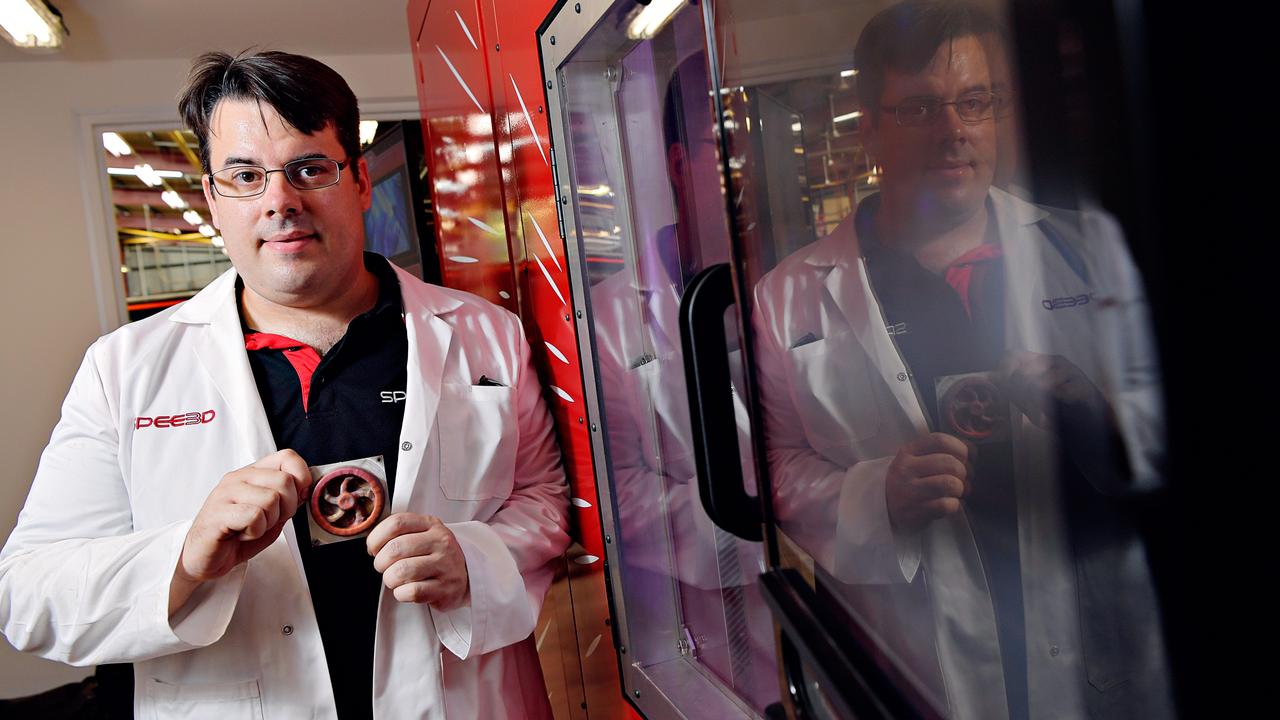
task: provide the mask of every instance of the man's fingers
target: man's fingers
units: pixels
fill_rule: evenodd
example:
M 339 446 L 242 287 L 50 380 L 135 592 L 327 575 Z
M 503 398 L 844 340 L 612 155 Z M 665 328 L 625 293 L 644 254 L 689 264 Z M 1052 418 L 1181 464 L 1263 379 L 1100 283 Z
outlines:
M 400 585 L 391 591 L 397 601 L 408 603 L 431 604 L 438 604 L 446 598 L 447 589 L 442 581 L 432 579 Z
M 967 464 L 953 455 L 937 453 L 913 458 L 907 462 L 906 467 L 913 476 L 917 478 L 939 475 L 951 475 L 962 479 L 967 477 Z
M 281 499 L 281 517 L 291 517 L 301 503 L 297 485 L 293 477 L 282 471 L 273 471 L 254 468 L 248 471 L 244 475 L 245 484 L 266 489 L 274 493 Z
M 255 485 L 245 483 L 232 488 L 228 498 L 232 504 L 256 507 L 262 510 L 269 526 L 274 525 L 280 520 L 285 509 L 283 506 L 284 500 L 279 493 L 273 490 Z
M 959 512 L 961 508 L 961 502 L 958 498 L 947 497 L 930 501 L 923 506 L 923 510 L 929 520 L 941 518 Z
M 226 507 L 228 522 L 228 529 L 237 533 L 237 539 L 244 541 L 250 541 L 263 537 L 273 525 L 268 519 L 267 512 L 260 506 L 249 504 L 233 504 Z
M 291 449 L 284 449 L 266 456 L 251 464 L 250 467 L 259 469 L 281 471 L 289 475 L 294 480 L 297 496 L 301 499 L 307 499 L 313 480 L 307 463 L 300 455 Z
M 439 524 L 440 520 L 432 516 L 409 513 L 397 513 L 387 517 L 376 525 L 366 539 L 367 549 L 370 555 L 378 555 L 389 541 L 404 534 L 424 532 Z
M 403 585 L 431 579 L 439 575 L 439 557 L 435 555 L 403 558 L 394 562 L 386 570 L 382 572 L 384 585 L 391 590 Z
M 954 475 L 934 475 L 916 479 L 912 484 L 913 488 L 921 498 L 937 499 L 946 498 L 959 498 L 966 494 L 966 485 L 962 479 Z
M 918 457 L 941 453 L 952 456 L 963 463 L 969 459 L 969 447 L 965 442 L 954 436 L 948 434 L 934 432 L 919 437 L 904 445 L 903 449 L 909 453 Z

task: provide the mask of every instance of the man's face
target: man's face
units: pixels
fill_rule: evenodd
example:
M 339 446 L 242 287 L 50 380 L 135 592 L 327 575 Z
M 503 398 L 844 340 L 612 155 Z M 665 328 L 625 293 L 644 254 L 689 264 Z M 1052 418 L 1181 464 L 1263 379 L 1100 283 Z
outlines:
M 229 198 L 213 194 L 208 177 L 204 177 L 204 189 L 214 225 L 221 231 L 229 257 L 249 290 L 273 303 L 293 307 L 312 307 L 324 303 L 350 286 L 363 270 L 362 251 L 364 245 L 363 212 L 369 207 L 371 197 L 367 169 L 361 158 L 358 182 L 350 165 L 345 165 L 337 185 L 317 190 L 294 189 L 282 173 L 270 173 L 264 195 L 248 198 Z M 270 105 L 238 100 L 221 100 L 214 109 L 208 141 L 211 171 L 237 165 L 258 165 L 274 171 L 293 159 L 323 157 L 341 161 L 348 160 L 332 124 L 308 136 L 289 125 Z
M 864 123 L 864 141 L 884 169 L 882 188 L 890 205 L 928 220 L 939 221 L 963 220 L 981 208 L 993 178 L 996 156 L 996 124 L 992 118 L 971 124 L 961 121 L 953 105 L 941 107 L 940 117 L 930 124 L 912 127 L 898 126 L 893 111 L 880 111 L 877 124 Z M 945 42 L 938 48 L 928 66 L 916 75 L 888 70 L 880 107 L 895 107 L 909 98 L 932 97 L 949 103 L 968 93 L 992 91 L 990 71 L 983 45 L 976 37 L 964 37 Z

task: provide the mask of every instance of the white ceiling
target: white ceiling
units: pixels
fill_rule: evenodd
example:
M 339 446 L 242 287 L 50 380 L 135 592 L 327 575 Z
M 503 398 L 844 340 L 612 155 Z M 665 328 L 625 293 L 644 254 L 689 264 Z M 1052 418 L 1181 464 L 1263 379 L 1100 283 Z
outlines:
M 408 52 L 410 44 L 405 0 L 185 0 L 50 0 L 62 13 L 70 34 L 61 52 L 42 54 L 21 51 L 0 40 L 0 62 L 54 60 L 89 62 L 132 59 L 189 58 L 208 50 L 223 50 L 234 53 L 253 46 L 314 55 L 364 55 Z

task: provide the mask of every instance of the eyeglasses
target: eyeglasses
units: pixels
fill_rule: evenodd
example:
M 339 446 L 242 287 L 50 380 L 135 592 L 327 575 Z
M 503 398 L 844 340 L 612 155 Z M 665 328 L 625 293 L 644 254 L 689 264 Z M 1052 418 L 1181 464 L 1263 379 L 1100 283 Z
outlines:
M 300 159 L 288 162 L 280 169 L 268 170 L 264 167 L 252 165 L 237 165 L 224 168 L 210 174 L 211 185 L 217 194 L 224 197 L 240 199 L 255 197 L 264 193 L 271 173 L 283 173 L 290 185 L 299 190 L 318 190 L 335 185 L 341 180 L 341 170 L 351 162 L 349 158 L 341 162 L 324 157 Z
M 961 120 L 967 124 L 974 124 L 996 117 L 1005 117 L 1008 107 L 1007 99 L 1002 94 L 991 92 L 977 92 L 964 95 L 952 102 L 945 102 L 936 97 L 911 97 L 895 106 L 882 106 L 882 112 L 894 112 L 898 126 L 913 127 L 929 125 L 935 122 L 940 117 L 945 106 L 954 106 L 957 114 Z

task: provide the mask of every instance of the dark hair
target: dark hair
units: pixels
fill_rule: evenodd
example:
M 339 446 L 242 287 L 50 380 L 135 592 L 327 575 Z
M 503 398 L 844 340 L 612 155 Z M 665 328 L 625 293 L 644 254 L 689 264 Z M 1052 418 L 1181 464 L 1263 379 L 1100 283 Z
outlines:
M 306 134 L 314 134 L 332 123 L 340 143 L 351 160 L 360 156 L 358 129 L 359 111 L 356 97 L 344 79 L 330 67 L 312 58 L 278 51 L 266 51 L 253 54 L 242 53 L 234 57 L 224 52 L 207 52 L 194 60 L 187 83 L 179 97 L 179 110 L 184 122 L 196 135 L 200 144 L 199 154 L 203 172 L 211 172 L 208 140 L 212 114 L 218 102 L 224 99 L 256 101 L 270 105 L 289 125 Z M 358 165 L 352 162 L 353 177 L 358 178 Z
M 997 36 L 1003 43 L 1005 35 L 1003 26 L 987 10 L 972 4 L 950 0 L 906 0 L 877 13 L 864 28 L 855 47 L 855 65 L 858 70 L 856 88 L 858 99 L 863 111 L 873 124 L 878 120 L 886 73 L 890 70 L 905 73 L 918 73 L 926 67 L 943 43 L 965 37 Z
M 710 92 L 711 86 L 708 75 L 706 55 L 702 52 L 696 52 L 681 61 L 673 71 L 667 85 L 664 97 L 662 123 L 662 130 L 665 150 L 669 151 L 672 146 L 678 144 L 685 145 L 688 139 L 686 112 L 684 105 L 683 83 L 691 83 L 693 88 L 701 92 Z M 708 96 L 705 106 L 697 106 L 695 110 L 707 112 L 706 119 L 701 122 L 712 122 L 711 100 Z

